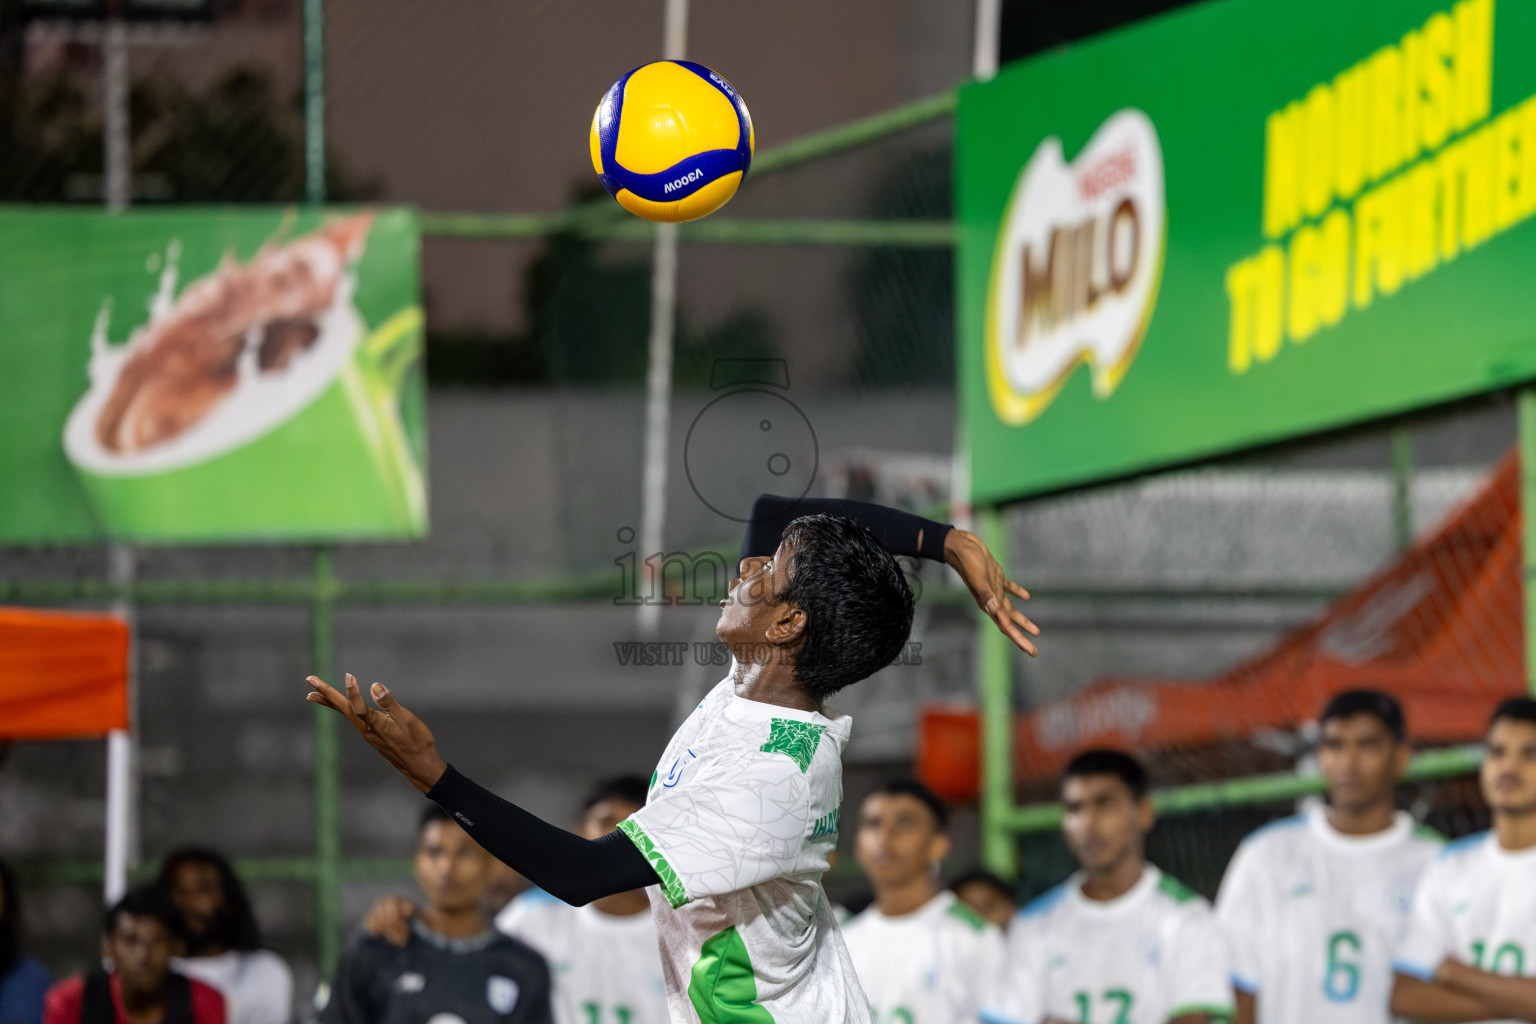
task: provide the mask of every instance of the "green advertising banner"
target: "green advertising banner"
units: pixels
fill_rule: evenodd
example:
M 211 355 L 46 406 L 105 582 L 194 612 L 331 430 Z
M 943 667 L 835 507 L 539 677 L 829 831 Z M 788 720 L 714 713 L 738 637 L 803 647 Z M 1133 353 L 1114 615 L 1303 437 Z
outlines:
M 0 213 L 0 544 L 39 544 L 114 538 L 148 543 L 409 538 L 425 535 L 424 412 L 418 230 L 410 211 L 186 210 L 121 214 L 17 208 Z
M 1536 47 L 1536 5 L 1508 0 L 1229 0 L 1194 7 L 1016 66 L 962 92 L 958 118 L 957 202 L 962 234 L 959 264 L 962 404 L 978 503 L 1013 499 L 1182 463 L 1536 379 Z

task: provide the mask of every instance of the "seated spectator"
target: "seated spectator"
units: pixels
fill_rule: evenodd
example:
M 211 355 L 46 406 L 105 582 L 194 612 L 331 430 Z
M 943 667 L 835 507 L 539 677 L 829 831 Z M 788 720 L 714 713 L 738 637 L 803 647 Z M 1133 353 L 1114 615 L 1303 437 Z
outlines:
M 426 905 L 408 919 L 410 932 L 403 949 L 382 938 L 364 933 L 340 965 L 320 1017 L 321 1024 L 551 1024 L 551 978 L 545 959 L 526 944 L 495 930 L 485 908 L 493 858 L 436 804 L 424 810 L 414 860 L 415 875 Z
M 218 988 L 225 997 L 229 1024 L 287 1024 L 293 1018 L 293 978 L 288 964 L 274 952 L 262 948 L 261 936 L 246 891 L 226 859 L 214 850 L 187 846 L 170 853 L 163 862 L 158 882 L 174 900 L 185 920 L 188 934 L 187 955 L 173 961 L 174 970 Z
M 184 950 L 184 926 L 181 914 L 169 896 L 157 886 L 141 886 L 129 891 L 105 915 L 102 951 L 111 968 L 68 978 L 50 988 L 45 999 L 44 1024 L 226 1024 L 225 999 L 215 988 L 171 970 L 171 958 Z
M 45 994 L 52 981 L 49 971 L 38 961 L 20 954 L 18 948 L 20 910 L 14 873 L 4 862 L 0 860 L 0 1024 L 41 1024 Z

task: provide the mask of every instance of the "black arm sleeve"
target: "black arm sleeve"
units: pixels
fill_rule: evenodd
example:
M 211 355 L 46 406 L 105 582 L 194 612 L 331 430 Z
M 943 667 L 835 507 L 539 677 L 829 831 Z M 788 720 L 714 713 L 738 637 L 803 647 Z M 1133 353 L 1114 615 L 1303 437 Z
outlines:
M 788 525 L 799 516 L 819 514 L 836 515 L 851 519 L 869 528 L 891 554 L 943 561 L 944 540 L 952 526 L 928 520 L 910 513 L 870 503 L 846 499 L 789 498 L 763 494 L 754 504 L 740 550 L 740 558 L 770 556 L 775 552 Z
M 660 879 L 641 853 L 623 833 L 615 832 L 596 840 L 588 840 L 548 823 L 469 780 L 450 766 L 426 795 L 454 817 L 481 846 L 545 891 L 572 905 L 582 905 L 599 898 L 660 883 Z

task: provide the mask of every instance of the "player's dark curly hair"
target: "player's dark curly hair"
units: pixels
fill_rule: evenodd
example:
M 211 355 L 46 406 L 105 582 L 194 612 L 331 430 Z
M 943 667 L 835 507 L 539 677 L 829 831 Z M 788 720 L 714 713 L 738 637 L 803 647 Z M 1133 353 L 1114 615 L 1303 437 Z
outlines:
M 168 853 L 162 863 L 157 882 L 163 890 L 170 894 L 176 870 L 183 864 L 193 863 L 211 866 L 217 875 L 223 899 L 223 907 L 214 925 L 214 934 L 207 936 L 189 936 L 195 944 L 209 944 L 231 950 L 247 952 L 262 948 L 262 936 L 248 894 L 228 860 L 219 852 L 207 847 L 185 846 Z
M 914 613 L 914 597 L 897 562 L 869 529 L 843 516 L 815 515 L 798 518 L 784 530 L 782 541 L 793 556 L 792 570 L 785 598 L 803 610 L 808 619 L 796 662 L 796 678 L 817 701 L 895 662 L 909 637 Z
M 102 922 L 103 934 L 110 936 L 115 931 L 119 918 L 125 915 L 155 919 L 159 921 L 172 939 L 178 942 L 185 942 L 189 939 L 184 916 L 167 890 L 156 884 L 142 884 L 129 889 L 120 899 L 104 912 Z

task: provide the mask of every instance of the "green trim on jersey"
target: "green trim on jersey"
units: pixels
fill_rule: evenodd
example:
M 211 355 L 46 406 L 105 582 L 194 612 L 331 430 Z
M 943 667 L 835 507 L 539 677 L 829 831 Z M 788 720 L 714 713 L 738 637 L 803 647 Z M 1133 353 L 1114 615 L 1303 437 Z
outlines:
M 1219 1022 L 1231 1021 L 1235 1016 L 1235 1006 L 1229 1005 L 1199 1004 L 1190 1004 L 1173 1008 L 1167 1015 L 1170 1020 L 1183 1015 L 1204 1014 Z
M 703 1024 L 774 1024 L 774 1019 L 767 1009 L 758 1004 L 754 970 L 745 943 L 734 926 L 715 935 L 703 944 L 700 954 L 690 973 L 688 996 Z
M 770 720 L 770 734 L 768 739 L 760 748 L 761 752 L 785 754 L 797 764 L 801 772 L 805 773 L 818 748 L 825 726 L 817 725 L 790 719 L 774 718 Z
M 674 909 L 681 907 L 690 901 L 683 885 L 675 871 L 637 822 L 632 819 L 626 819 L 618 824 L 618 829 L 625 834 L 647 859 L 659 877 L 663 892 L 670 906 Z
M 983 932 L 987 928 L 988 922 L 967 905 L 957 900 L 948 908 L 947 913 L 964 922 L 977 932 Z
M 1158 882 L 1158 890 L 1179 903 L 1188 902 L 1198 898 L 1198 894 L 1173 876 L 1164 873 Z M 1190 1012 L 1208 1012 L 1207 1010 L 1191 1011 Z

